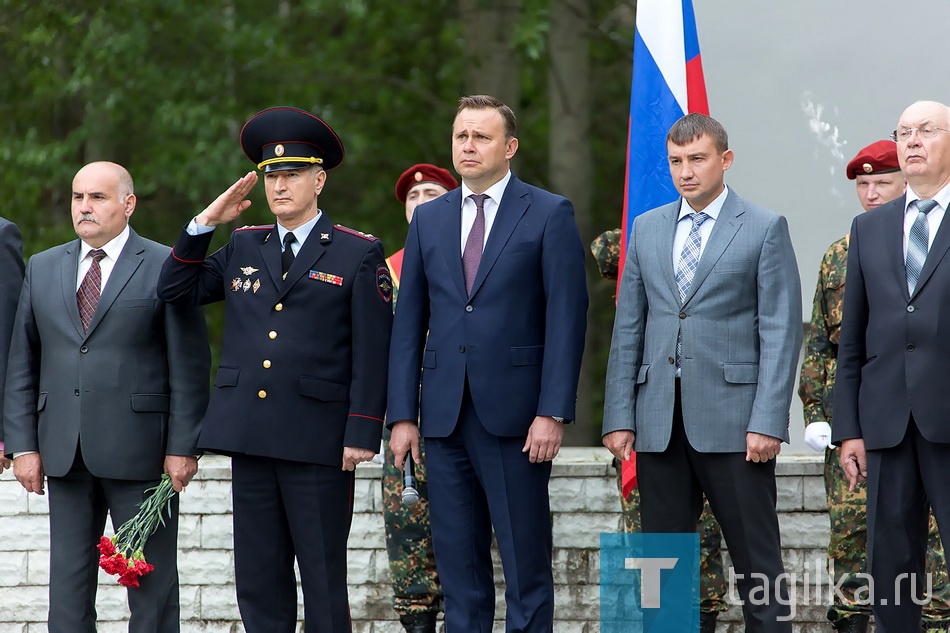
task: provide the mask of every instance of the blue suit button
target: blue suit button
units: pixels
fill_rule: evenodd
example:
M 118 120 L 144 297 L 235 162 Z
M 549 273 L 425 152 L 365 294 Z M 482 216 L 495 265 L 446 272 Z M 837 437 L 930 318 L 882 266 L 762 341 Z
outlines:
M 461 353 L 465 353 L 466 350 L 465 346 L 459 346 L 459 352 Z
M 80 352 L 84 354 L 88 352 L 88 348 L 86 345 L 82 345 L 80 349 Z
M 915 311 L 915 307 L 913 305 L 909 305 L 908 307 L 907 305 L 907 312 L 910 313 L 914 312 Z
M 909 344 L 906 346 L 906 350 L 910 352 L 912 352 L 915 350 L 915 346 L 913 344 Z
M 474 307 L 471 305 L 466 305 L 465 310 L 466 312 L 470 313 L 474 311 Z

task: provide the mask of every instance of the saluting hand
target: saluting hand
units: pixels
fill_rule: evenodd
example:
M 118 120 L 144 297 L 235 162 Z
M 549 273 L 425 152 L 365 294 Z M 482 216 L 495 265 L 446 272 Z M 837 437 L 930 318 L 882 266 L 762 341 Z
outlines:
M 256 171 L 251 171 L 239 179 L 228 189 L 217 198 L 196 217 L 197 224 L 205 226 L 213 226 L 233 221 L 244 211 L 251 206 L 252 201 L 245 199 L 259 179 Z

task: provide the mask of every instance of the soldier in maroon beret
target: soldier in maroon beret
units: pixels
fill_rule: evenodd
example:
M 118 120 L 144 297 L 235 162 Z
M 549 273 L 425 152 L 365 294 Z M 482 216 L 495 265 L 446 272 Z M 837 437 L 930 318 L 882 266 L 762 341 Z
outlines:
M 435 633 L 438 614 L 442 605 L 442 592 L 436 569 L 432 546 L 426 476 L 424 464 L 413 465 L 419 501 L 411 506 L 403 504 L 403 472 L 396 468 L 387 433 L 383 443 L 384 453 L 382 487 L 384 520 L 393 594 L 393 607 L 407 633 Z M 448 170 L 431 164 L 415 164 L 400 175 L 395 187 L 395 197 L 405 208 L 407 222 L 411 222 L 416 207 L 439 197 L 458 186 L 458 182 Z M 387 259 L 394 287 L 393 304 L 397 300 L 403 253 L 402 248 Z

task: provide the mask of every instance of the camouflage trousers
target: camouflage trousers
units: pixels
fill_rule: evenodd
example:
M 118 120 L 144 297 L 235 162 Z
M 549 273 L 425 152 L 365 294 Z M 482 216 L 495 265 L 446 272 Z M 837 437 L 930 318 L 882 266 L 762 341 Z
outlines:
M 706 613 L 726 611 L 729 606 L 726 599 L 728 589 L 724 573 L 724 567 L 722 555 L 722 538 L 720 526 L 712 514 L 708 501 L 704 499 L 704 507 L 697 527 L 700 537 L 700 611 Z M 640 498 L 638 488 L 634 488 L 625 498 L 622 494 L 622 481 L 621 468 L 617 464 L 617 483 L 620 493 L 624 524 L 624 531 L 628 533 L 638 533 L 642 531 L 640 515 Z
M 438 613 L 442 608 L 442 592 L 437 573 L 432 544 L 425 464 L 415 464 L 416 487 L 421 499 L 411 508 L 402 504 L 403 473 L 394 466 L 394 457 L 387 437 L 384 441 L 384 459 L 382 479 L 382 497 L 386 542 L 393 595 L 393 606 L 398 617 L 429 612 Z
M 831 532 L 827 556 L 834 565 L 834 580 L 836 584 L 846 575 L 850 577 L 839 584 L 841 595 L 835 594 L 835 603 L 829 608 L 828 619 L 833 622 L 857 614 L 871 615 L 867 592 L 867 581 L 856 574 L 867 574 L 867 518 L 866 513 L 867 491 L 866 486 L 862 485 L 852 492 L 845 474 L 839 463 L 837 451 L 826 450 L 824 475 Z M 950 623 L 950 587 L 945 556 L 934 516 L 931 512 L 929 523 L 928 550 L 925 570 L 933 580 L 933 594 L 923 610 L 925 624 L 933 622 Z

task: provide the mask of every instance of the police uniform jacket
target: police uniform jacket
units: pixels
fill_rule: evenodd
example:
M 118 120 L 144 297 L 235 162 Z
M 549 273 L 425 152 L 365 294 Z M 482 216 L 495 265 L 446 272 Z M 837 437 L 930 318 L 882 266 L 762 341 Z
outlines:
M 227 245 L 206 258 L 212 232 L 192 237 L 184 230 L 163 268 L 159 283 L 159 296 L 172 303 L 201 304 L 225 300 L 226 312 L 221 357 L 209 406 L 199 439 L 200 448 L 226 454 L 245 454 L 335 466 L 340 466 L 343 446 L 378 450 L 385 411 L 388 349 L 390 341 L 392 284 L 379 239 L 333 224 L 323 213 L 300 249 L 286 277 L 282 280 L 281 251 L 276 225 L 246 227 L 233 232 Z

